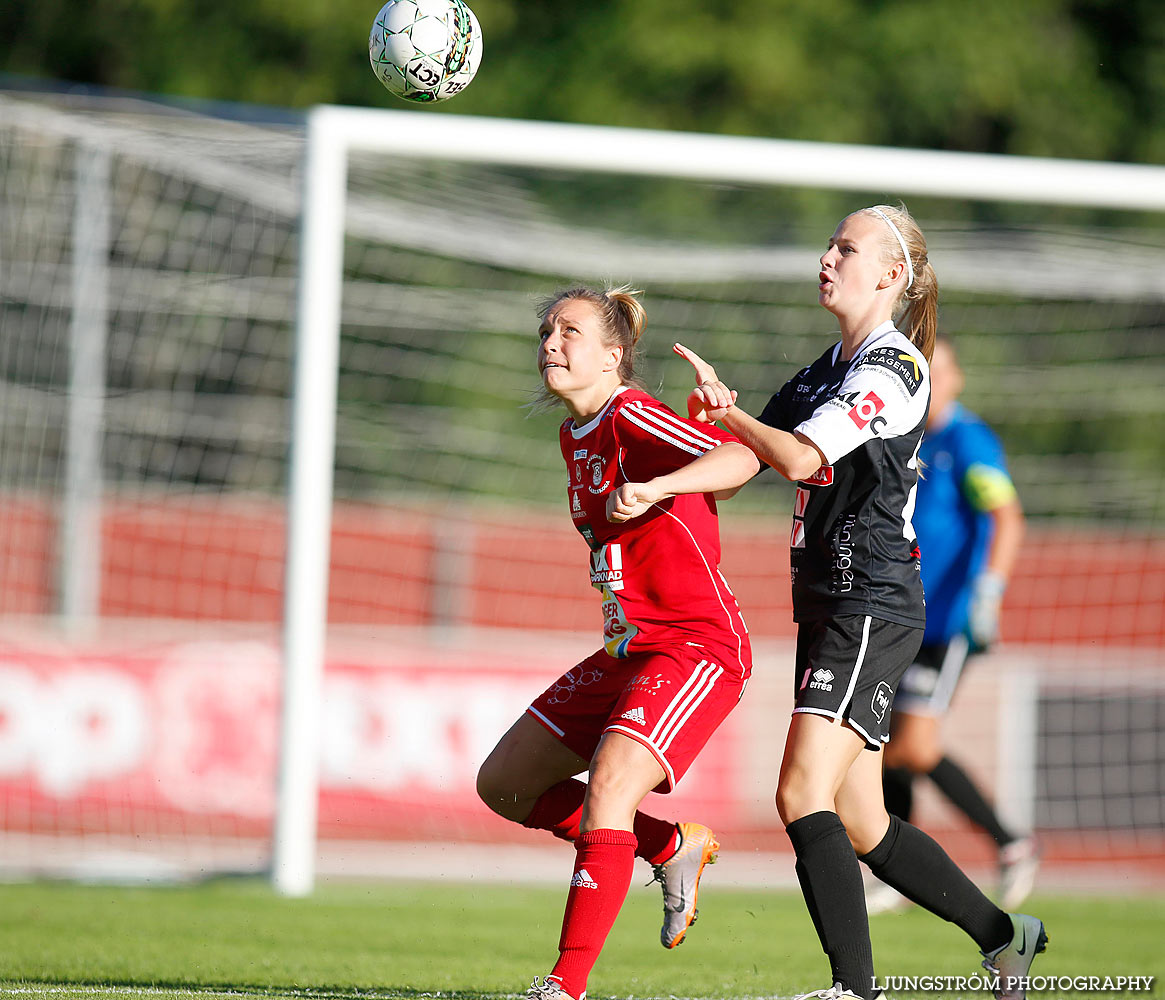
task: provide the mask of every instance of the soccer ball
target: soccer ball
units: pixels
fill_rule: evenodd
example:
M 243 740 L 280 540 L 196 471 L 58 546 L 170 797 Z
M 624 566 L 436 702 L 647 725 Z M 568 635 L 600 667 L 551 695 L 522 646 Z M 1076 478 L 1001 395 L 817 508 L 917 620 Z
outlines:
M 369 52 L 372 68 L 380 82 L 392 93 L 407 100 L 418 102 L 433 102 L 448 99 L 463 90 L 473 78 L 480 63 L 482 51 L 482 35 L 476 16 L 462 0 L 388 0 L 376 16 L 369 38 Z

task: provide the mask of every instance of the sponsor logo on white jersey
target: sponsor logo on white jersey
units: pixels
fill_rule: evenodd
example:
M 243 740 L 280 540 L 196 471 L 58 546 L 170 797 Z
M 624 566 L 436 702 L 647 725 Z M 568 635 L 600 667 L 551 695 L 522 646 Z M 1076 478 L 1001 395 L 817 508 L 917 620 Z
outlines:
M 897 376 L 906 392 L 911 397 L 915 396 L 923 381 L 921 367 L 913 355 L 892 346 L 883 346 L 869 351 L 862 357 L 855 369 L 866 368 L 880 368 L 888 370 Z
M 853 407 L 848 414 L 851 421 L 860 429 L 864 429 L 877 415 L 883 409 L 885 404 L 879 396 L 871 390 L 866 393 Z
M 804 484 L 816 486 L 832 486 L 834 470 L 832 465 L 823 465 L 811 476 L 803 480 Z
M 588 871 L 584 868 L 574 873 L 570 883 L 570 887 L 582 887 L 594 889 L 598 888 L 597 884 L 590 875 Z
M 639 725 L 645 725 L 645 714 L 642 707 L 635 707 L 624 712 L 619 719 L 624 719 L 635 723 Z
M 812 680 L 809 685 L 810 689 L 816 689 L 826 691 L 832 691 L 832 682 L 836 676 L 827 668 L 818 668 L 812 675 Z

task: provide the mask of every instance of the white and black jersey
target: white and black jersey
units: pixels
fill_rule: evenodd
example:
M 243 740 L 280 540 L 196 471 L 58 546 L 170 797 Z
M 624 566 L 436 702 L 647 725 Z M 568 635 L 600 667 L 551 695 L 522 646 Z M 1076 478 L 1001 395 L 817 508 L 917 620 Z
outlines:
M 917 544 L 911 521 L 917 478 L 917 456 L 929 406 L 930 388 L 928 364 L 919 350 L 888 321 L 871 332 L 850 362 L 842 359 L 840 342 L 794 376 L 769 401 L 759 419 L 769 426 L 806 436 L 822 453 L 827 461 L 810 480 L 796 483 L 790 554 L 794 618 L 798 623 L 847 614 L 867 615 L 917 628 L 926 623 Z

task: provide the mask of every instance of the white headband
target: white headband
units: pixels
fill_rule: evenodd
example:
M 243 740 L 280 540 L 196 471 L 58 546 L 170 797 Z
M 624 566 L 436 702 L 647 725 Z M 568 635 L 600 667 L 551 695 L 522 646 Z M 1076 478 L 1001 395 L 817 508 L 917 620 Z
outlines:
M 893 221 L 883 212 L 879 208 L 871 207 L 869 210 L 877 215 L 884 220 L 891 230 L 896 238 L 901 248 L 904 255 L 908 277 L 908 281 L 905 290 L 908 290 L 912 286 L 914 279 L 914 270 L 912 265 L 910 253 L 905 240 L 901 233 Z

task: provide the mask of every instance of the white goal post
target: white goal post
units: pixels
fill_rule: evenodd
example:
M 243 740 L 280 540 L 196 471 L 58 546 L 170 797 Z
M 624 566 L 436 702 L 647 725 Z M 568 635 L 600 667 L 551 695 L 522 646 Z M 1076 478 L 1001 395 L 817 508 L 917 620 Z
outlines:
M 344 239 L 348 209 L 346 191 L 349 152 L 360 151 L 406 158 L 672 178 L 755 186 L 797 186 L 924 196 L 1155 212 L 1165 211 L 1165 167 L 860 146 L 470 117 L 442 114 L 321 106 L 308 112 L 297 316 L 284 635 L 285 666 L 280 775 L 272 878 L 278 890 L 291 896 L 305 894 L 313 888 L 319 707 L 325 630 Z

